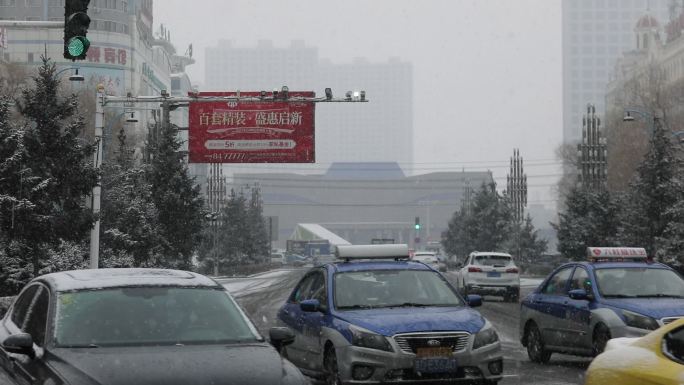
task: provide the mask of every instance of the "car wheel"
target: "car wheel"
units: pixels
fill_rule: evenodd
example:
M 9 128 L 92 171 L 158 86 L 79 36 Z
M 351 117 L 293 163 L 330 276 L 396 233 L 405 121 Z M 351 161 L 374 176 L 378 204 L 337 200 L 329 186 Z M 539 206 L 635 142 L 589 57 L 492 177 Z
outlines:
M 342 383 L 340 379 L 337 361 L 335 351 L 333 347 L 327 347 L 324 358 L 325 380 L 326 385 L 341 385 Z
M 611 338 L 610 331 L 606 325 L 599 323 L 595 328 L 593 333 L 592 342 L 592 347 L 594 356 L 601 354 L 605 349 L 607 343 Z
M 527 329 L 527 337 L 526 335 L 528 358 L 533 362 L 540 363 L 544 364 L 549 362 L 551 354 L 551 352 L 547 351 L 545 347 L 541 333 L 536 324 L 532 323 Z
M 481 383 L 484 385 L 497 385 L 499 382 L 499 380 L 485 380 Z

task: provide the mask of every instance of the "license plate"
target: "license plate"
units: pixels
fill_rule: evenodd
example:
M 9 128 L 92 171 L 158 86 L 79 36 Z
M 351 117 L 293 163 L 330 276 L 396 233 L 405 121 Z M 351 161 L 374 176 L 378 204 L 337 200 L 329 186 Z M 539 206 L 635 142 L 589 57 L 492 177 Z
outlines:
M 417 358 L 414 362 L 414 371 L 421 373 L 449 373 L 456 372 L 458 368 L 456 358 Z
M 418 348 L 416 351 L 416 356 L 419 358 L 451 358 L 453 354 L 452 348 L 448 347 L 428 347 L 426 348 Z
M 488 272 L 487 275 L 487 277 L 501 277 L 501 273 L 499 272 Z

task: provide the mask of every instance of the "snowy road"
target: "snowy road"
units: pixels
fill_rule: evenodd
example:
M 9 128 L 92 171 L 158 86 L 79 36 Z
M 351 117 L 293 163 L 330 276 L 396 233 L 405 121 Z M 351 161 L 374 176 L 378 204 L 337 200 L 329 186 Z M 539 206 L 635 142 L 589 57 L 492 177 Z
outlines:
M 524 384 L 547 385 L 575 385 L 583 383 L 583 374 L 590 363 L 590 359 L 554 354 L 549 365 L 536 364 L 529 361 L 525 350 L 520 344 L 518 335 L 519 313 L 519 303 L 505 303 L 494 297 L 486 297 L 483 306 L 477 309 L 492 322 L 499 332 L 502 341 L 505 361 L 505 375 L 500 385 Z M 269 327 L 274 326 L 276 313 L 300 278 L 308 269 L 283 269 L 244 278 L 222 278 L 216 279 L 231 292 L 245 309 L 262 333 L 267 336 Z M 521 295 L 525 296 L 540 284 L 542 280 L 537 278 L 522 278 L 521 283 Z M 452 273 L 445 273 L 446 278 L 450 280 L 456 279 Z

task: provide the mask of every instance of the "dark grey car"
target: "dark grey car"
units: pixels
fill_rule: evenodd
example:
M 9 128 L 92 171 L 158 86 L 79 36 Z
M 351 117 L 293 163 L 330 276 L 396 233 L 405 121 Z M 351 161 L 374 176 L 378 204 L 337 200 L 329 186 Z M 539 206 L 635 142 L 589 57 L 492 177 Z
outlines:
M 0 323 L 0 379 L 8 376 L 18 384 L 107 384 L 111 385 L 148 384 L 182 385 L 195 384 L 304 384 L 309 382 L 289 361 L 282 359 L 277 350 L 262 337 L 224 288 L 207 277 L 184 271 L 149 269 L 102 269 L 64 272 L 42 276 L 31 281 L 18 296 Z M 275 327 L 271 332 L 271 343 L 278 347 L 293 340 L 292 331 Z

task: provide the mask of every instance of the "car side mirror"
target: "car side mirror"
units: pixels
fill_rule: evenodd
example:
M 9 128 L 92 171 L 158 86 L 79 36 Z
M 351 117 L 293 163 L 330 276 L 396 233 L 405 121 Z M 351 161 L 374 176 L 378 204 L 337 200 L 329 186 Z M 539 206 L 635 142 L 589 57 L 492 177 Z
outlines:
M 18 333 L 9 336 L 3 341 L 2 345 L 4 350 L 11 353 L 27 355 L 31 358 L 35 358 L 35 352 L 33 348 L 33 344 L 32 335 L 25 333 Z
M 568 291 L 568 295 L 569 297 L 574 300 L 590 300 L 591 296 L 586 290 L 582 289 L 576 289 Z
M 273 327 L 269 329 L 269 336 L 271 345 L 279 352 L 281 351 L 282 347 L 292 344 L 295 340 L 295 334 L 290 328 L 286 327 Z
M 472 294 L 466 296 L 466 303 L 471 307 L 478 307 L 482 306 L 482 297 L 479 295 Z
M 320 310 L 321 306 L 319 300 L 315 299 L 309 299 L 301 302 L 300 305 L 301 310 L 305 312 L 316 312 Z

